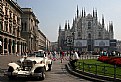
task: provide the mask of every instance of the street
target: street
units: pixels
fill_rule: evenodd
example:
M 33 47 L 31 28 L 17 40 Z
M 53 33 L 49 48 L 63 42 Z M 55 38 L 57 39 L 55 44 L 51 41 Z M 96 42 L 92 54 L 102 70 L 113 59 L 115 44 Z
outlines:
M 17 82 L 35 82 L 33 81 L 40 82 L 91 82 L 74 76 L 69 74 L 66 70 L 65 68 L 65 64 L 69 62 L 66 60 L 63 61 L 63 63 L 60 63 L 60 60 L 55 60 L 57 61 L 53 61 L 52 71 L 48 72 L 46 72 L 46 76 L 45 80 L 40 81 L 36 81 L 36 79 L 28 78 L 18 78 L 12 81 Z M 6 70 L 7 68 L 7 63 L 13 60 L 14 61 L 15 61 L 21 57 L 13 56 L 0 56 L 0 67 L 2 70 Z M 7 77 L 2 74 L 4 73 L 1 73 L 0 76 L 0 82 L 10 82 Z

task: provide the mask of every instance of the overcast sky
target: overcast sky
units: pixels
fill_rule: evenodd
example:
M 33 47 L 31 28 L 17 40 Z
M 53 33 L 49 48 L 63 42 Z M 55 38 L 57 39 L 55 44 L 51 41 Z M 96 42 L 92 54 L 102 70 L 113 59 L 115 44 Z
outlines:
M 43 32 L 50 41 L 57 41 L 58 33 L 58 29 L 60 24 L 63 29 L 64 27 L 66 19 L 67 20 L 69 20 L 70 24 L 71 27 L 72 25 L 72 21 L 75 16 L 77 7 L 77 4 L 80 11 L 81 13 L 82 8 L 85 8 L 86 14 L 92 13 L 93 9 L 97 9 L 98 15 L 98 19 L 101 23 L 102 15 L 103 13 L 105 20 L 105 25 L 106 29 L 108 24 L 109 24 L 109 21 L 113 21 L 114 27 L 114 38 L 120 40 L 121 40 L 121 0 L 17 0 L 17 2 L 21 7 L 25 7 L 32 8 L 33 11 L 39 20 L 40 21 L 39 25 L 39 29 Z

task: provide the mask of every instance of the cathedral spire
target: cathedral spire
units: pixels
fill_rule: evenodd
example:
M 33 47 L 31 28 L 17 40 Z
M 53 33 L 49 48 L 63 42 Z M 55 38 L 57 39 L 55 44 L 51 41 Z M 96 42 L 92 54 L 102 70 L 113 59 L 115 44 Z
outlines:
M 107 24 L 107 33 L 109 31 L 108 26 Z
M 113 39 L 114 35 L 113 29 L 113 25 L 112 20 L 109 24 L 109 31 L 110 37 L 109 35 L 110 39 Z
M 61 25 L 59 23 L 59 29 L 61 29 Z
M 82 18 L 83 16 L 83 7 L 82 9 Z
M 67 21 L 66 19 L 65 26 L 65 30 L 67 30 Z
M 73 19 L 73 27 L 74 25 L 74 17 Z
M 93 17 L 95 17 L 94 7 L 93 10 Z
M 68 21 L 68 29 L 70 29 L 69 20 Z
M 102 28 L 104 28 L 104 16 L 102 14 Z
M 97 8 L 95 14 L 97 20 Z
M 85 7 L 84 9 L 84 18 L 86 16 Z
M 113 32 L 113 24 L 112 20 L 109 24 L 109 31 L 112 32 Z
M 61 31 L 61 25 L 59 23 L 59 31 Z
M 78 6 L 77 4 L 77 19 L 79 17 L 79 13 Z

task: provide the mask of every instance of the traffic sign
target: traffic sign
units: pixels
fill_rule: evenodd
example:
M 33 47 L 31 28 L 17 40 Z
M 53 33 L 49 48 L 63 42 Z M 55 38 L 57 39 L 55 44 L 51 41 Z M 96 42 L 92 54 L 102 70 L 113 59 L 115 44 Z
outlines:
M 67 46 L 72 46 L 73 44 L 73 37 L 71 36 L 67 36 Z

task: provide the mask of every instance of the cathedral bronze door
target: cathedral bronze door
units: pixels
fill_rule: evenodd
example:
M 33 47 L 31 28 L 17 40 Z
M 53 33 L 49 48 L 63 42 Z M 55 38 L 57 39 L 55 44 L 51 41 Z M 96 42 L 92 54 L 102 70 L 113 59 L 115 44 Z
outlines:
M 89 39 L 87 43 L 87 51 L 93 51 L 93 40 Z
M 92 51 L 92 49 L 91 45 L 88 45 L 88 50 L 87 48 L 88 51 Z

